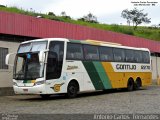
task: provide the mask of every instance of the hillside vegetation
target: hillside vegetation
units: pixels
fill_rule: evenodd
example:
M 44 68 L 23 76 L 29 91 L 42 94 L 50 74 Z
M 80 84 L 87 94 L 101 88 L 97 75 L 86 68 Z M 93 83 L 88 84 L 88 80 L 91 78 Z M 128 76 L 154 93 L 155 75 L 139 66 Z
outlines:
M 145 27 L 139 26 L 135 31 L 132 26 L 127 26 L 114 24 L 108 25 L 110 24 L 93 23 L 83 21 L 79 20 L 75 20 L 73 19 L 69 16 L 58 16 L 53 14 L 49 15 L 47 14 L 37 13 L 32 10 L 29 11 L 17 8 L 18 7 L 6 7 L 2 5 L 0 5 L 0 11 L 4 11 L 16 13 L 21 14 L 32 16 L 36 16 L 34 17 L 41 16 L 43 18 L 59 21 L 66 22 L 74 24 L 77 24 L 90 27 L 104 30 L 108 30 L 110 31 L 122 33 L 130 35 L 132 35 L 149 39 L 153 40 L 160 41 L 160 28 L 152 27 Z

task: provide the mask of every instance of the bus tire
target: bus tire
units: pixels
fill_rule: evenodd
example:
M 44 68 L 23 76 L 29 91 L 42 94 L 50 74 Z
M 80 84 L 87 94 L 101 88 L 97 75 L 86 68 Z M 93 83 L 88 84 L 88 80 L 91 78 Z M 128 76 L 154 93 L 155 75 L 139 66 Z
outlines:
M 67 97 L 70 98 L 75 98 L 76 97 L 79 90 L 79 86 L 77 81 L 72 81 L 68 84 L 67 91 Z
M 131 77 L 128 81 L 127 86 L 127 90 L 129 91 L 133 91 L 134 87 L 134 81 Z
M 40 94 L 41 98 L 44 99 L 49 99 L 50 97 L 50 95 L 48 94 Z
M 142 85 L 141 79 L 139 78 L 137 78 L 135 84 L 135 89 L 138 90 L 139 90 Z

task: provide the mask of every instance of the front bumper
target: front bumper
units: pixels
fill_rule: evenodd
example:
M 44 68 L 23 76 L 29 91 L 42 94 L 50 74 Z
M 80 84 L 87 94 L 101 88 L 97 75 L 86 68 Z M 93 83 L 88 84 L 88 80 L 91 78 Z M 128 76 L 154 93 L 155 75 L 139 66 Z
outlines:
M 44 83 L 43 85 L 39 85 L 30 87 L 25 87 L 13 86 L 13 87 L 15 94 L 46 94 L 46 91 Z

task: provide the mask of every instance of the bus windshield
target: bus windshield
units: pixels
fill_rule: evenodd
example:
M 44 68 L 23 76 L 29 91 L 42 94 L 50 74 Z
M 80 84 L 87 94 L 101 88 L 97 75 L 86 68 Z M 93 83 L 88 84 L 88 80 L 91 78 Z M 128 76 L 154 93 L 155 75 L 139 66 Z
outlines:
M 43 63 L 39 63 L 39 53 L 41 50 L 45 50 L 47 46 L 47 41 L 39 41 L 37 42 L 33 42 L 22 44 L 20 46 L 18 50 L 18 52 L 16 56 L 14 69 L 14 73 L 13 75 L 14 79 L 19 80 L 32 80 L 34 79 L 43 77 L 44 65 Z
M 41 63 L 39 63 L 38 54 L 39 53 L 28 53 L 26 54 L 17 54 L 15 63 L 14 72 L 14 79 L 19 80 L 32 80 L 34 79 L 43 77 L 43 73 L 44 65 Z
M 47 41 L 40 41 L 36 42 L 32 42 L 23 44 L 21 44 L 18 50 L 18 53 L 20 53 L 33 52 L 38 51 L 45 50 L 47 46 Z

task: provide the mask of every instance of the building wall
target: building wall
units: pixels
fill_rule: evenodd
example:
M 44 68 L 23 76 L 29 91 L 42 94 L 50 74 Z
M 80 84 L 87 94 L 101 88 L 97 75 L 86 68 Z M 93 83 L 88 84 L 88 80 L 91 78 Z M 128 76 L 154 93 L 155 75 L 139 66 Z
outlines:
M 152 59 L 152 81 L 153 79 L 152 83 L 154 84 L 157 84 L 157 81 L 160 76 L 160 57 L 153 56 L 151 57 Z
M 13 68 L 9 66 L 9 68 L 7 69 L 0 69 L 0 88 L 3 87 L 11 87 L 12 85 L 12 76 L 13 72 L 12 74 Z M 11 42 L 0 40 L 0 47 L 4 48 L 8 48 L 8 52 L 11 53 L 16 52 L 19 45 L 19 43 L 17 42 Z M 11 60 L 13 64 L 13 58 L 14 60 L 13 56 L 11 59 Z

